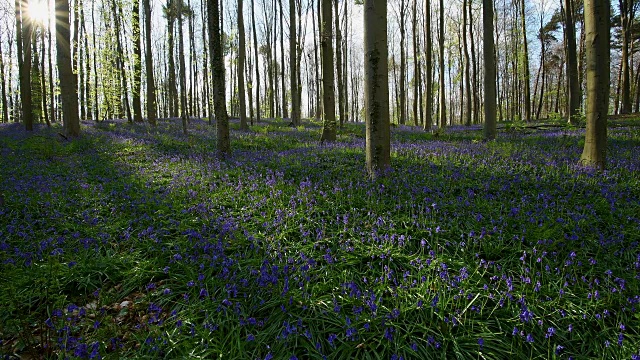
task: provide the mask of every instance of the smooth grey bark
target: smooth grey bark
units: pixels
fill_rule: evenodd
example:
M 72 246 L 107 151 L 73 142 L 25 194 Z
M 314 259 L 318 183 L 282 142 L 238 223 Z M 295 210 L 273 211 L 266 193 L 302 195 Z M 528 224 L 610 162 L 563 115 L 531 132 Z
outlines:
M 497 130 L 496 112 L 496 68 L 494 46 L 493 0 L 483 0 L 483 55 L 485 67 L 484 88 L 484 115 L 485 119 L 484 130 L 484 136 L 486 140 L 491 140 L 495 139 Z
M 140 13 L 139 0 L 133 0 L 132 19 L 133 44 L 134 62 L 133 88 L 132 107 L 133 105 L 134 122 L 142 122 L 141 95 L 140 97 L 141 89 L 142 74 L 141 67 L 142 56 L 141 49 Z
M 225 158 L 231 153 L 229 130 L 229 124 L 226 106 L 224 64 L 221 34 L 219 5 L 217 0 L 207 0 L 208 10 L 208 19 L 209 45 L 212 75 L 214 104 L 214 108 L 217 126 L 217 148 L 218 154 L 221 158 Z
M 576 44 L 576 38 L 575 29 L 573 0 L 564 0 L 565 30 L 566 63 L 567 95 L 567 107 L 566 111 L 569 123 L 575 124 L 579 121 L 578 117 L 580 108 L 580 100 L 581 96 L 578 75 L 578 70 Z
M 523 81 L 524 93 L 524 120 L 527 121 L 531 120 L 531 115 L 532 107 L 531 103 L 530 82 L 530 74 L 528 48 L 528 42 L 526 24 L 526 5 L 525 0 L 521 0 L 521 30 L 523 37 L 523 52 L 522 59 L 523 57 L 524 77 Z
M 63 128 L 66 136 L 78 137 L 80 133 L 80 124 L 78 111 L 77 78 L 72 68 L 71 47 L 70 21 L 69 19 L 70 13 L 68 0 L 55 0 L 55 17 L 57 64 L 59 76 L 63 115 Z
M 240 125 L 242 130 L 248 129 L 246 115 L 245 80 L 245 73 L 244 68 L 246 55 L 245 36 L 243 9 L 243 0 L 237 0 L 237 18 L 239 42 L 238 57 L 238 67 L 237 71 L 238 83 L 239 109 Z
M 342 46 L 342 34 L 340 28 L 340 20 L 338 8 L 338 0 L 334 0 L 335 20 L 335 27 L 336 37 L 335 41 L 336 57 L 336 75 L 337 79 L 338 99 L 338 110 L 340 126 L 342 128 L 345 118 L 344 85 L 343 78 L 342 71 L 343 73 L 342 63 L 343 59 Z
M 446 106 L 445 83 L 445 71 L 444 48 L 444 1 L 440 0 L 439 17 L 439 40 L 438 38 L 439 46 L 439 95 L 438 128 L 441 129 L 446 125 Z
M 292 106 L 291 113 L 291 122 L 297 126 L 301 125 L 300 112 L 300 98 L 298 94 L 299 89 L 298 84 L 297 50 L 296 19 L 296 7 L 295 0 L 289 0 L 289 61 L 291 96 L 291 102 Z
M 256 110 L 255 112 L 256 116 L 256 122 L 260 122 L 261 117 L 260 100 L 260 77 L 259 54 L 259 49 L 258 45 L 256 25 L 255 16 L 255 0 L 251 0 L 252 8 L 251 14 L 252 20 L 252 24 L 254 47 L 255 61 L 256 77 L 255 84 L 256 96 L 255 94 Z
M 466 126 L 470 126 L 472 121 L 472 104 L 471 87 L 470 60 L 467 37 L 467 26 L 468 21 L 467 10 L 467 0 L 463 0 L 463 22 L 462 26 L 463 28 L 462 34 L 464 57 L 464 97 L 465 101 L 464 106 L 465 106 L 464 113 L 464 123 Z
M 622 77 L 621 86 L 621 103 L 622 107 L 620 113 L 625 114 L 631 113 L 632 109 L 631 97 L 630 72 L 631 72 L 629 63 L 630 51 L 630 45 L 633 40 L 632 37 L 632 25 L 635 14 L 635 1 L 631 0 L 619 0 L 620 14 L 622 29 L 622 43 L 621 66 Z
M 320 41 L 321 45 L 322 75 L 323 103 L 323 128 L 321 138 L 321 142 L 326 141 L 336 141 L 335 97 L 334 90 L 334 70 L 332 32 L 332 0 L 321 0 L 321 37 Z
M 150 0 L 143 0 L 143 4 L 145 17 L 145 41 L 146 45 L 145 60 L 146 88 L 146 97 L 147 103 L 146 107 L 147 111 L 147 120 L 152 126 L 156 126 L 156 119 L 157 113 L 155 87 L 155 83 L 153 69 L 152 47 L 151 38 L 151 13 Z
M 387 23 L 387 0 L 364 0 L 364 55 L 365 95 L 366 145 L 366 165 L 369 175 L 374 178 L 384 173 L 390 166 L 390 129 L 389 106 L 388 64 Z
M 432 75 L 433 71 L 432 52 L 431 20 L 431 0 L 425 0 L 425 87 L 426 91 L 425 106 L 425 112 L 424 131 L 430 131 L 432 123 L 433 91 L 433 82 Z
M 580 160 L 581 165 L 595 168 L 604 171 L 606 164 L 607 130 L 607 121 L 610 85 L 610 15 L 610 0 L 584 0 L 584 7 L 586 42 L 586 71 L 587 85 L 586 118 L 587 124 L 584 147 Z

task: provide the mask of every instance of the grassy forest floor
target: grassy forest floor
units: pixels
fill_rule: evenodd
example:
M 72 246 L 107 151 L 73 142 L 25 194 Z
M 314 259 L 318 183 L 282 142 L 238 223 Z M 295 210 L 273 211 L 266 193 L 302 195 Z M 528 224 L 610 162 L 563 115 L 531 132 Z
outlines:
M 18 125 L 0 125 L 0 191 L 5 197 L 0 209 L 0 352 L 6 358 L 90 358 L 352 359 L 495 359 L 640 358 L 640 130 L 637 121 L 624 120 L 609 130 L 608 170 L 599 174 L 577 165 L 584 141 L 584 130 L 564 127 L 535 128 L 505 126 L 496 141 L 483 143 L 479 128 L 454 127 L 431 135 L 403 126 L 392 129 L 393 169 L 384 180 L 366 179 L 363 125 L 347 125 L 334 144 L 319 144 L 320 127 L 290 128 L 284 121 L 265 122 L 243 133 L 235 123 L 232 135 L 233 156 L 222 162 L 215 157 L 215 131 L 203 121 L 193 120 L 187 137 L 181 134 L 179 122 L 161 122 L 157 129 L 116 121 L 84 124 L 82 137 L 69 143 L 57 134 L 61 128 L 41 128 L 29 135 Z

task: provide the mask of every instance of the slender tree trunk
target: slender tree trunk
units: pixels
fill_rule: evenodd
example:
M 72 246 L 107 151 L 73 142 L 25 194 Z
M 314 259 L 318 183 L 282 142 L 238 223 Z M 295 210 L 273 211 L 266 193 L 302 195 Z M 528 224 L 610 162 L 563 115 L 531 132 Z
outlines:
M 581 164 L 601 170 L 605 170 L 606 162 L 607 132 L 607 118 L 609 98 L 610 76 L 609 68 L 610 64 L 610 37 L 609 33 L 610 11 L 610 2 L 606 0 L 585 0 L 584 5 L 586 40 L 587 94 L 586 116 L 587 124 L 584 149 L 580 160 Z
M 493 8 L 493 0 L 483 0 L 483 48 L 485 69 L 484 86 L 484 104 L 485 102 L 484 113 L 485 120 L 484 129 L 484 136 L 486 140 L 495 140 L 497 123 L 496 118 L 496 67 L 494 47 Z
M 80 135 L 80 126 L 78 110 L 77 83 L 77 79 L 72 68 L 72 62 L 70 50 L 71 41 L 70 26 L 70 22 L 69 18 L 70 14 L 68 0 L 55 0 L 56 27 L 56 42 L 57 60 L 63 111 L 63 127 L 66 135 L 76 137 Z
M 432 67 L 433 69 L 432 60 L 432 48 L 431 25 L 431 0 L 425 0 L 425 73 L 425 87 L 426 91 L 425 108 L 425 113 L 424 130 L 427 131 L 431 130 L 432 120 L 433 90 Z
M 208 8 L 208 23 L 210 47 L 209 47 L 211 62 L 214 103 L 217 126 L 217 149 L 220 157 L 225 158 L 231 153 L 228 117 L 226 107 L 226 101 L 224 71 L 224 64 L 220 22 L 220 16 L 218 0 L 207 0 Z
M 467 0 L 463 0 L 463 33 L 462 35 L 464 55 L 464 87 L 465 109 L 464 122 L 466 126 L 470 126 L 472 121 L 472 106 L 471 87 L 470 82 L 471 84 L 470 63 L 469 50 L 467 44 Z
M 31 72 L 31 44 L 32 24 L 31 20 L 24 16 L 27 10 L 28 4 L 25 0 L 16 0 L 16 25 L 17 47 L 20 87 L 20 95 L 22 119 L 25 125 L 26 131 L 33 131 L 32 99 L 31 82 L 30 76 Z
M 177 1 L 178 37 L 178 54 L 179 60 L 180 102 L 180 115 L 182 122 L 183 134 L 187 135 L 187 126 L 188 116 L 187 99 L 186 72 L 186 68 L 184 46 L 183 23 L 184 14 L 183 7 L 183 0 L 175 0 Z
M 622 103 L 621 114 L 627 114 L 632 111 L 631 96 L 629 56 L 630 56 L 629 46 L 631 41 L 631 31 L 634 14 L 634 1 L 630 0 L 619 0 L 620 14 L 622 26 L 622 45 L 621 68 L 622 74 L 621 93 Z
M 295 0 L 289 0 L 289 56 L 290 64 L 289 68 L 290 72 L 291 96 L 292 109 L 291 112 L 291 122 L 297 126 L 301 125 L 300 112 L 300 104 L 298 95 L 298 80 L 297 57 L 297 46 L 296 23 L 296 13 Z
M 259 51 L 257 35 L 256 27 L 257 27 L 255 19 L 255 0 L 251 0 L 252 6 L 252 10 L 251 14 L 252 18 L 252 25 L 254 46 L 255 62 L 256 76 L 255 85 L 256 95 L 255 99 L 256 103 L 256 120 L 259 124 L 261 118 L 260 99 L 260 76 L 259 55 Z
M 400 118 L 399 123 L 403 125 L 406 124 L 407 114 L 406 76 L 406 58 L 405 53 L 406 43 L 406 26 L 405 28 L 407 6 L 405 0 L 400 0 L 400 13 L 399 11 L 400 19 L 400 64 L 399 95 Z
M 473 123 L 478 125 L 480 116 L 479 115 L 480 111 L 479 80 L 478 60 L 476 54 L 476 48 L 473 24 L 474 24 L 473 18 L 473 14 L 472 1 L 469 1 L 468 11 L 469 15 L 469 22 L 470 26 L 469 30 L 471 55 L 473 75 L 472 74 L 473 79 L 472 83 L 473 91 Z
M 344 91 L 344 86 L 342 72 L 342 36 L 340 28 L 340 18 L 338 8 L 338 0 L 333 0 L 334 7 L 335 13 L 335 28 L 336 36 L 335 40 L 336 58 L 336 74 L 337 78 L 338 98 L 338 106 L 339 122 L 341 129 L 343 125 L 345 117 Z
M 169 109 L 169 117 L 178 117 L 178 97 L 176 83 L 176 78 L 174 46 L 174 36 L 175 12 L 175 7 L 174 2 L 179 0 L 168 0 L 166 5 L 167 33 L 167 43 L 168 49 L 167 53 L 168 65 L 168 95 L 169 99 L 168 103 Z
M 413 0 L 412 7 L 412 21 L 413 53 L 414 64 L 413 71 L 413 105 L 412 109 L 414 122 L 414 126 L 419 126 L 420 121 L 419 116 L 418 110 L 420 102 L 419 99 L 419 89 L 421 88 L 420 69 L 420 64 L 418 54 L 418 40 L 417 19 L 418 13 L 417 4 L 417 0 Z
M 240 115 L 239 113 L 241 128 L 243 131 L 248 129 L 246 118 L 245 84 L 245 79 L 244 77 L 245 73 L 244 69 L 246 53 L 245 44 L 245 34 L 243 12 L 243 0 L 237 0 L 237 21 L 238 25 L 239 47 L 238 70 L 237 68 L 238 84 L 239 108 Z
M 41 97 L 42 103 L 42 112 L 46 124 L 49 128 L 51 126 L 51 122 L 48 111 L 47 106 L 47 89 L 45 69 L 45 27 L 44 24 L 40 32 L 41 44 L 41 64 L 40 66 L 42 70 L 40 76 Z
M 282 0 L 278 0 L 279 9 L 280 25 L 280 46 L 281 60 L 280 64 L 281 76 L 281 92 L 282 114 L 283 118 L 289 118 L 288 107 L 286 95 L 285 87 L 286 77 L 285 65 L 286 63 L 285 59 L 284 44 L 284 20 L 283 11 Z M 291 95 L 293 99 L 294 94 L 292 91 Z M 291 53 L 289 56 L 292 57 Z M 291 18 L 289 21 L 291 22 Z
M 321 138 L 321 142 L 326 141 L 335 141 L 336 137 L 335 102 L 334 89 L 334 71 L 332 33 L 332 0 L 321 0 L 322 8 L 321 18 L 322 22 L 320 44 L 321 42 L 322 72 L 323 96 L 324 115 L 323 128 Z
M 8 103 L 7 99 L 6 82 L 4 59 L 4 54 L 2 50 L 2 41 L 0 41 L 0 88 L 2 100 L 2 108 L 3 112 L 2 123 L 8 123 L 9 121 Z
M 318 39 L 321 38 L 320 29 L 321 29 L 320 10 L 320 0 L 311 0 L 313 1 L 317 1 L 317 11 L 315 11 L 316 8 L 312 7 L 312 20 L 314 48 L 315 70 L 315 75 L 316 83 L 315 81 L 316 94 L 315 115 L 316 119 L 320 119 L 322 117 L 321 92 L 321 86 L 320 65 L 319 52 Z M 317 22 L 315 16 L 317 13 Z M 316 30 L 316 26 L 318 27 Z
M 134 55 L 133 62 L 134 62 L 133 67 L 134 72 L 133 77 L 133 99 L 132 99 L 134 118 L 134 122 L 142 122 L 141 98 L 140 97 L 142 76 L 141 65 L 141 61 L 142 57 L 141 50 L 140 21 L 140 9 L 139 0 L 133 0 L 132 19 L 133 45 L 133 51 Z
M 445 79 L 445 71 L 444 48 L 444 1 L 440 0 L 439 19 L 439 88 L 439 120 L 438 124 L 440 130 L 446 125 L 446 112 Z
M 388 73 L 387 16 L 387 0 L 364 0 L 364 33 L 365 71 L 365 99 L 366 133 L 366 164 L 369 175 L 374 178 L 383 173 L 390 167 L 390 132 L 389 109 Z
M 579 121 L 578 117 L 580 108 L 580 100 L 581 96 L 580 91 L 580 86 L 578 76 L 578 69 L 576 49 L 575 28 L 574 17 L 575 11 L 573 5 L 574 0 L 564 0 L 565 16 L 565 34 L 566 57 L 567 91 L 567 106 L 566 111 L 569 123 L 575 124 Z
M 150 0 L 142 0 L 145 14 L 145 40 L 146 44 L 145 61 L 146 80 L 147 116 L 148 121 L 152 126 L 156 127 L 156 114 L 157 110 L 156 105 L 156 96 L 155 83 L 153 69 L 152 47 L 151 36 L 152 35 L 151 28 L 151 11 Z
M 124 62 L 125 56 L 123 46 L 122 47 L 120 22 L 121 20 L 120 11 L 118 10 L 119 6 L 115 0 L 112 0 L 112 7 L 115 30 L 116 43 L 118 55 L 117 58 L 117 67 L 120 73 L 120 78 L 122 90 L 122 94 L 121 94 L 125 109 L 124 109 L 129 122 L 133 121 L 131 114 L 128 97 L 127 82 L 127 76 L 125 67 Z
M 98 100 L 98 88 L 99 80 L 97 70 L 97 59 L 98 47 L 96 39 L 96 32 L 95 9 L 95 5 L 92 1 L 91 9 L 92 25 L 92 36 L 93 56 L 92 60 L 93 64 L 94 86 L 93 88 L 94 118 L 97 123 L 99 120 L 99 110 L 100 106 Z M 144 1 L 150 1 L 146 0 Z M 50 46 L 51 49 L 51 43 Z
M 530 72 L 528 54 L 528 44 L 526 22 L 526 5 L 525 0 L 521 0 L 521 30 L 523 37 L 523 52 L 522 56 L 523 60 L 524 76 L 523 82 L 524 98 L 524 107 L 525 111 L 524 120 L 529 122 L 531 119 L 531 105 L 530 82 Z

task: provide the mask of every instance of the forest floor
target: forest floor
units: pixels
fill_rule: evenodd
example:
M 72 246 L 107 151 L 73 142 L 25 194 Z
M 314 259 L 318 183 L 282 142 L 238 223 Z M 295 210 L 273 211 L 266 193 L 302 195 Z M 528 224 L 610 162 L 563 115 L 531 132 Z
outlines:
M 187 137 L 181 134 L 179 122 L 162 121 L 157 128 L 117 121 L 83 124 L 83 136 L 70 142 L 57 135 L 61 129 L 40 127 L 29 135 L 18 125 L 0 125 L 0 353 L 5 358 L 82 358 L 363 359 L 465 359 L 640 358 L 640 129 L 634 121 L 609 129 L 608 170 L 598 173 L 577 165 L 584 142 L 584 129 L 563 126 L 542 129 L 511 127 L 492 142 L 483 142 L 478 127 L 453 127 L 433 134 L 402 125 L 392 129 L 393 169 L 383 179 L 369 180 L 365 173 L 364 126 L 347 124 L 333 144 L 319 144 L 319 124 L 293 129 L 284 121 L 269 121 L 242 132 L 232 123 L 232 156 L 221 162 L 215 155 L 215 131 L 203 120 L 192 120 Z

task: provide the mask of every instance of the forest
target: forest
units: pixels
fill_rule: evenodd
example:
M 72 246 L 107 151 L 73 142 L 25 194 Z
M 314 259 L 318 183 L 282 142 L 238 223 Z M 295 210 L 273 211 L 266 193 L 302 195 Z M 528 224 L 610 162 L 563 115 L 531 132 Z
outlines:
M 16 0 L 0 2 L 0 359 L 640 359 L 640 17 L 636 0 L 137 0 Z

